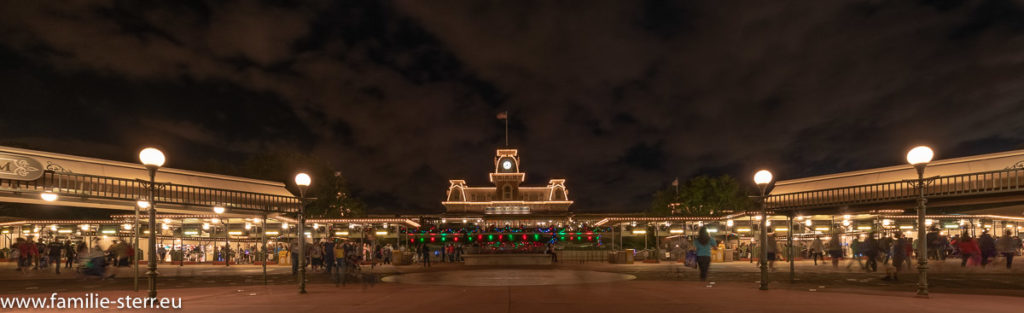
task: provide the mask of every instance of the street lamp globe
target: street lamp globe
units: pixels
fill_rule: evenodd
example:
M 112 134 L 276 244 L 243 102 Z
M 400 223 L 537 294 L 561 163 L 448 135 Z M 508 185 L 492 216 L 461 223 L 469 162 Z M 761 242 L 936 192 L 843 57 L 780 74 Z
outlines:
M 163 153 L 158 149 L 149 147 L 144 149 L 140 151 L 139 156 L 140 160 L 143 165 L 154 167 L 161 167 L 165 162 L 165 157 Z
M 917 146 L 909 151 L 907 154 L 907 161 L 912 165 L 925 164 L 931 161 L 934 155 L 933 150 L 926 146 Z
M 300 173 L 295 176 L 295 182 L 297 186 L 308 187 L 311 183 L 311 178 L 308 174 L 304 173 Z
M 756 172 L 754 176 L 754 182 L 759 185 L 764 185 L 768 184 L 772 181 L 773 177 L 772 173 L 770 171 L 766 170 L 761 170 L 757 172 Z
M 137 202 L 137 206 L 142 209 L 146 209 L 149 208 L 150 204 L 148 201 L 144 200 L 138 200 Z
M 213 207 L 213 212 L 217 214 L 222 214 L 224 213 L 226 209 L 222 206 L 217 206 Z

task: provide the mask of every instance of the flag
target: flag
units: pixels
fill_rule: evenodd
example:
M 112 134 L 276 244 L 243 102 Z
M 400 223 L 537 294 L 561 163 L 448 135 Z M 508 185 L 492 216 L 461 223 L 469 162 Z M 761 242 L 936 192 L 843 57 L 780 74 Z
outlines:
M 507 111 L 503 112 L 501 112 L 497 114 L 497 119 L 499 119 L 504 120 L 508 118 L 507 113 Z
M 678 178 L 674 178 L 676 179 L 672 182 L 672 186 L 677 186 L 679 185 L 679 181 Z

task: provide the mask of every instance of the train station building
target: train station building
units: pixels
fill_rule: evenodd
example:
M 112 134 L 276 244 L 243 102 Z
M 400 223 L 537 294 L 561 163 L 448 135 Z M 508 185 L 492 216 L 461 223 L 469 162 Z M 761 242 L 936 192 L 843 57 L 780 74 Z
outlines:
M 32 238 L 38 241 L 64 240 L 106 246 L 116 239 L 129 240 L 140 234 L 140 246 L 145 246 L 148 232 L 156 230 L 159 244 L 167 251 L 182 251 L 163 258 L 195 263 L 224 262 L 217 254 L 218 248 L 229 244 L 235 251 L 258 250 L 265 242 L 273 248 L 298 235 L 295 216 L 301 202 L 284 183 L 167 168 L 161 168 L 155 180 L 159 187 L 155 197 L 158 227 L 150 231 L 142 201 L 146 202 L 147 168 L 137 164 L 0 146 L 0 203 L 26 210 L 44 210 L 54 207 L 112 210 L 108 219 L 32 218 L 33 214 L 10 214 L 0 220 L 0 248 L 10 247 L 16 238 Z M 526 185 L 525 155 L 508 148 L 496 150 L 492 164 L 481 164 L 481 182 L 485 172 L 488 184 L 478 185 L 464 178 L 450 180 L 446 190 L 439 185 L 439 199 L 445 212 L 413 215 L 381 215 L 362 218 L 307 219 L 305 240 L 355 239 L 404 247 L 424 244 L 434 246 L 465 245 L 477 253 L 538 252 L 550 244 L 566 251 L 568 259 L 607 260 L 606 251 L 629 248 L 657 253 L 659 259 L 679 257 L 671 250 L 703 225 L 723 242 L 718 261 L 730 261 L 746 257 L 735 249 L 758 240 L 760 210 L 749 210 L 714 216 L 647 216 L 640 210 L 626 214 L 591 212 L 575 206 L 565 178 L 546 178 L 547 184 Z M 913 238 L 917 235 L 915 171 L 909 164 L 888 167 L 777 181 L 766 199 L 768 231 L 782 238 L 792 237 L 799 247 L 814 237 L 842 236 L 847 241 L 873 233 L 890 234 L 901 232 Z M 997 236 L 1007 230 L 1017 236 L 1024 228 L 1024 149 L 1004 152 L 932 161 L 927 170 L 930 183 L 924 189 L 928 207 L 927 224 L 950 236 L 964 232 L 978 235 L 987 231 Z M 143 213 L 136 224 L 135 209 Z M 270 262 L 286 261 L 272 256 Z

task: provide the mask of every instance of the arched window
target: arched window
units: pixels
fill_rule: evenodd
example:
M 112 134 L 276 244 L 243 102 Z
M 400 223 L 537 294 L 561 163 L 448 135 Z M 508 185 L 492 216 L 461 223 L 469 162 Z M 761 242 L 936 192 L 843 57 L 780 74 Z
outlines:
M 554 200 L 557 201 L 565 201 L 566 199 L 565 193 L 563 189 L 561 188 L 556 188 L 554 196 Z
M 502 199 L 505 200 L 511 200 L 512 198 L 512 190 L 511 186 L 507 185 L 506 184 L 503 188 L 503 195 Z
M 453 188 L 450 195 L 449 196 L 449 201 L 462 201 L 462 192 L 461 188 Z

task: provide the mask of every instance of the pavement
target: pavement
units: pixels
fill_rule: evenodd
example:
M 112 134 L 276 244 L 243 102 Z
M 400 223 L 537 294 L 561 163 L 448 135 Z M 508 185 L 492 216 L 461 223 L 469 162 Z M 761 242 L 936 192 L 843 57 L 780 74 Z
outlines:
M 329 284 L 309 284 L 309 294 L 298 294 L 294 286 L 278 285 L 229 288 L 220 287 L 176 288 L 161 290 L 159 297 L 180 298 L 183 312 L 233 312 L 242 309 L 251 313 L 266 312 L 322 312 L 326 309 L 337 312 L 459 312 L 469 310 L 479 312 L 677 312 L 681 311 L 740 312 L 784 311 L 789 313 L 810 312 L 886 312 L 899 310 L 910 312 L 1020 312 L 1024 305 L 1024 298 L 986 295 L 934 294 L 928 299 L 917 298 L 910 292 L 891 292 L 868 294 L 825 289 L 815 291 L 782 289 L 760 291 L 749 283 L 723 282 L 712 285 L 698 282 L 639 281 L 629 280 L 603 283 L 535 286 L 475 287 L 434 286 L 381 283 L 372 286 L 354 285 L 339 287 Z M 108 291 L 98 293 L 100 297 L 118 298 L 126 296 L 142 297 L 145 293 Z M 80 296 L 82 293 L 67 293 L 60 296 Z M 76 310 L 86 312 L 113 311 L 108 310 Z M 143 310 L 138 312 L 164 311 L 157 309 Z M 40 293 L 36 296 L 48 297 L 50 293 Z
M 760 274 L 755 262 L 712 263 L 710 279 L 715 285 L 698 282 L 696 270 L 668 262 L 653 264 L 564 263 L 548 266 L 516 267 L 472 267 L 459 264 L 437 264 L 429 268 L 418 266 L 380 266 L 366 271 L 384 282 L 336 287 L 328 275 L 311 271 L 308 276 L 308 294 L 298 296 L 296 278 L 291 275 L 289 266 L 268 266 L 267 285 L 263 282 L 262 267 L 250 265 L 216 266 L 212 265 L 160 266 L 159 296 L 181 297 L 188 312 L 222 311 L 241 308 L 254 312 L 287 310 L 310 311 L 317 307 L 336 306 L 366 312 L 436 312 L 441 310 L 469 308 L 499 312 L 524 312 L 540 310 L 563 310 L 601 312 L 645 310 L 654 311 L 677 311 L 695 309 L 735 312 L 776 308 L 790 312 L 889 310 L 900 309 L 928 312 L 966 310 L 985 312 L 1021 312 L 1024 307 L 1024 264 L 1017 264 L 1012 271 L 1000 266 L 960 268 L 958 261 L 930 262 L 929 282 L 932 296 L 929 300 L 914 297 L 917 278 L 916 269 L 903 272 L 900 281 L 883 281 L 884 272 L 866 273 L 855 264 L 848 270 L 845 262 L 837 270 L 828 265 L 815 266 L 811 261 L 796 261 L 796 281 L 789 282 L 789 264 L 778 261 L 776 271 L 769 273 L 770 291 L 757 290 Z M 134 292 L 128 268 L 118 278 L 105 280 L 85 279 L 69 273 L 58 275 L 48 272 L 18 273 L 11 264 L 0 264 L 0 297 L 37 295 L 46 297 L 55 291 L 63 296 L 92 292 L 109 297 L 144 294 Z M 146 281 L 143 277 L 140 288 L 146 290 Z

